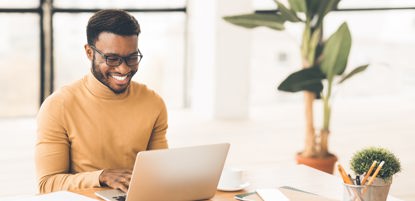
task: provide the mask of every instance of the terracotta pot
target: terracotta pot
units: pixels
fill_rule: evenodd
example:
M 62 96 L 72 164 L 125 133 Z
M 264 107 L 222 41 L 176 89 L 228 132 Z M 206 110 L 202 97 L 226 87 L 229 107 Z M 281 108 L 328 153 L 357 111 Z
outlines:
M 330 174 L 333 174 L 334 168 L 334 166 L 337 160 L 337 158 L 335 155 L 331 154 L 327 157 L 320 158 L 314 157 L 304 157 L 300 154 L 297 154 L 296 157 L 297 164 L 303 164 L 322 171 L 326 172 Z

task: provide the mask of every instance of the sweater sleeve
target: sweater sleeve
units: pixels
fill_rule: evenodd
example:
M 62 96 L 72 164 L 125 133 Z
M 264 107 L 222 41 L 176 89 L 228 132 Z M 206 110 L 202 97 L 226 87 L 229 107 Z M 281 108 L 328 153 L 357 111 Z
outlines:
M 165 105 L 163 101 L 161 99 L 161 105 L 160 103 L 161 110 L 157 118 L 154 126 L 152 132 L 149 143 L 147 148 L 150 150 L 153 149 L 163 149 L 168 148 L 168 145 L 166 137 L 166 133 L 168 126 L 168 121 L 167 110 Z
M 37 140 L 35 150 L 35 162 L 39 193 L 46 193 L 61 190 L 69 190 L 83 188 L 99 187 L 99 175 L 101 174 L 102 170 L 72 174 L 70 171 L 70 141 L 66 131 L 63 100 L 59 96 L 53 95 L 44 101 L 37 117 L 37 122 L 38 126 L 37 133 Z

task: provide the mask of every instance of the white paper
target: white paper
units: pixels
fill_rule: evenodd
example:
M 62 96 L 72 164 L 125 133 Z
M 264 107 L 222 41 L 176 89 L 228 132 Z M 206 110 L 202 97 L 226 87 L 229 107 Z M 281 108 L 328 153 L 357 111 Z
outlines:
M 96 201 L 95 199 L 89 198 L 85 196 L 83 196 L 79 194 L 73 193 L 66 191 L 57 191 L 59 192 L 55 192 L 36 196 L 30 196 L 26 197 L 22 196 L 10 198 L 0 199 L 3 201 Z
M 282 192 L 277 189 L 257 189 L 256 191 L 259 196 L 260 196 L 263 201 L 289 201 L 289 200 Z

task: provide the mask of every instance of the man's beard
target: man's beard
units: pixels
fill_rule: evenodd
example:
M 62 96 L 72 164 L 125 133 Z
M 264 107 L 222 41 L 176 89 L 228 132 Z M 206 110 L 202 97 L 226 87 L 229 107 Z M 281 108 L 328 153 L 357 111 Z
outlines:
M 95 63 L 95 54 L 93 54 L 93 58 L 91 64 L 91 71 L 95 78 L 98 80 L 112 91 L 116 94 L 120 94 L 126 91 L 128 87 L 124 88 L 120 90 L 116 90 L 111 87 L 108 80 L 100 70 L 101 69 L 97 66 L 99 65 Z

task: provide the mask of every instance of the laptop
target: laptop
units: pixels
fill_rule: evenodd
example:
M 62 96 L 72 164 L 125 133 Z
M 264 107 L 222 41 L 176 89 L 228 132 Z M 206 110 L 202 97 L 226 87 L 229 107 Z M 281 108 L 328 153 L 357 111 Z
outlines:
M 135 163 L 128 191 L 124 193 L 118 190 L 110 190 L 98 191 L 95 194 L 105 200 L 110 201 L 170 201 L 199 200 L 210 199 L 215 195 L 217 187 L 224 165 L 230 145 L 229 143 L 216 144 L 188 147 L 157 150 L 143 151 L 137 154 Z

